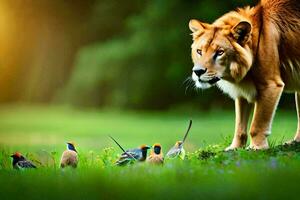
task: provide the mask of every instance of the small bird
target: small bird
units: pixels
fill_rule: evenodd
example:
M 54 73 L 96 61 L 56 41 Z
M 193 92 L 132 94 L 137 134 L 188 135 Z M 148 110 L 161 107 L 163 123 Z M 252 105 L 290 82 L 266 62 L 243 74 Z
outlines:
M 138 148 L 126 150 L 116 141 L 113 137 L 109 136 L 119 147 L 123 152 L 116 162 L 116 165 L 122 166 L 123 165 L 137 161 L 139 161 L 141 162 L 146 160 L 147 156 L 147 151 L 152 147 L 150 147 L 147 145 L 142 145 Z
M 14 169 L 19 169 L 32 168 L 36 168 L 36 166 L 30 161 L 25 158 L 21 153 L 17 152 L 10 156 L 14 159 L 13 160 L 12 164 Z
M 190 120 L 188 128 L 186 132 L 182 141 L 177 141 L 173 147 L 167 152 L 166 157 L 169 158 L 176 158 L 178 157 L 182 159 L 182 161 L 185 157 L 185 151 L 183 147 L 185 141 L 187 137 L 189 132 L 192 125 L 192 120 Z
M 152 149 L 148 158 L 147 157 L 147 162 L 151 164 L 163 164 L 164 162 L 163 154 L 162 152 L 162 148 L 160 144 L 158 143 L 157 143 L 153 145 L 153 149 Z
M 75 148 L 75 144 L 72 142 L 68 142 L 67 145 L 67 150 L 64 151 L 61 157 L 60 166 L 62 168 L 66 168 L 64 167 L 70 166 L 74 168 L 76 168 L 78 163 L 78 154 Z

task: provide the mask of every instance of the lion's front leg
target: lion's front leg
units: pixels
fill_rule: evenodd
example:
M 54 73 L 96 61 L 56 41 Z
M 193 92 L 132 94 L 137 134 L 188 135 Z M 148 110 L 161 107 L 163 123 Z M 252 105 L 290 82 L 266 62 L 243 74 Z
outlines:
M 266 149 L 269 147 L 267 137 L 271 132 L 271 128 L 273 117 L 281 95 L 285 84 L 281 82 L 277 83 L 272 82 L 265 86 L 260 87 L 257 99 L 255 106 L 253 118 L 250 130 L 251 140 L 249 148 L 257 150 L 260 149 Z
M 300 93 L 298 92 L 296 92 L 295 95 L 296 108 L 297 112 L 298 124 L 296 133 L 294 139 L 294 141 L 299 142 L 300 142 Z
M 248 103 L 246 99 L 242 98 L 237 98 L 235 101 L 235 112 L 236 116 L 235 123 L 235 132 L 233 140 L 230 146 L 225 149 L 225 151 L 233 150 L 237 148 L 243 147 L 246 145 L 247 141 L 247 127 L 251 109 L 251 104 Z

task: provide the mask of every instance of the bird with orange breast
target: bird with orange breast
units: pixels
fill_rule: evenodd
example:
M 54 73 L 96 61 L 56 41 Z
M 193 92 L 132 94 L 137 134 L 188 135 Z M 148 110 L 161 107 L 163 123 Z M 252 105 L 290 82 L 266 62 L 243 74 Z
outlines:
M 73 168 L 76 168 L 78 164 L 78 154 L 76 149 L 75 148 L 75 144 L 72 142 L 68 142 L 67 145 L 67 150 L 64 151 L 61 157 L 60 166 L 61 168 L 65 168 L 65 167 L 69 166 Z
M 164 163 L 164 159 L 162 151 L 162 148 L 160 144 L 159 143 L 155 143 L 157 144 L 154 144 L 152 149 L 151 150 L 150 154 L 147 159 L 147 162 L 151 164 L 162 164 Z
M 10 156 L 13 158 L 12 164 L 14 169 L 21 169 L 32 168 L 36 168 L 36 166 L 30 161 L 25 158 L 21 153 L 17 152 Z

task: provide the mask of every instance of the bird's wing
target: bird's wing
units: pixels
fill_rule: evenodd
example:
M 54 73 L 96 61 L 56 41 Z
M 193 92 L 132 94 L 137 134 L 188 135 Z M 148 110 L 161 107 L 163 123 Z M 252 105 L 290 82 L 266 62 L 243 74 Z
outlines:
M 118 160 L 117 160 L 115 164 L 119 166 L 123 166 L 127 164 L 132 162 L 132 160 L 128 159 L 120 159 Z
M 32 163 L 30 161 L 24 160 L 25 161 L 21 161 L 17 162 L 18 169 L 19 168 L 36 168 L 36 166 Z
M 136 149 L 131 149 L 133 150 L 127 150 L 126 152 L 122 153 L 120 157 L 116 162 L 117 165 L 124 165 L 130 162 L 138 160 L 141 156 L 141 152 Z
M 174 158 L 178 156 L 181 152 L 181 149 L 183 148 L 179 148 L 175 146 L 173 146 L 168 152 L 166 155 L 167 158 Z
M 142 153 L 141 149 L 135 148 L 137 149 L 133 149 L 126 151 L 131 155 L 137 160 L 141 159 L 142 157 Z
M 139 159 L 141 155 L 139 154 L 142 154 L 138 151 L 132 150 L 128 150 L 124 153 L 122 153 L 121 157 L 133 159 Z

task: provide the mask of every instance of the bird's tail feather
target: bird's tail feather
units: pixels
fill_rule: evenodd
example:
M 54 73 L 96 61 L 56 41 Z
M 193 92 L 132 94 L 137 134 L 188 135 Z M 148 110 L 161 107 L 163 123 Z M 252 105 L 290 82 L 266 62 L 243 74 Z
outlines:
M 189 123 L 188 129 L 187 130 L 182 141 L 182 143 L 183 145 L 185 141 L 191 128 L 192 124 L 192 120 L 190 120 Z
M 134 159 L 135 160 L 137 159 L 133 157 L 130 153 L 126 152 L 124 148 L 111 136 L 109 134 L 109 136 L 119 147 L 122 151 L 130 157 Z
M 119 147 L 124 153 L 126 152 L 124 148 L 111 136 L 109 134 L 109 136 Z

